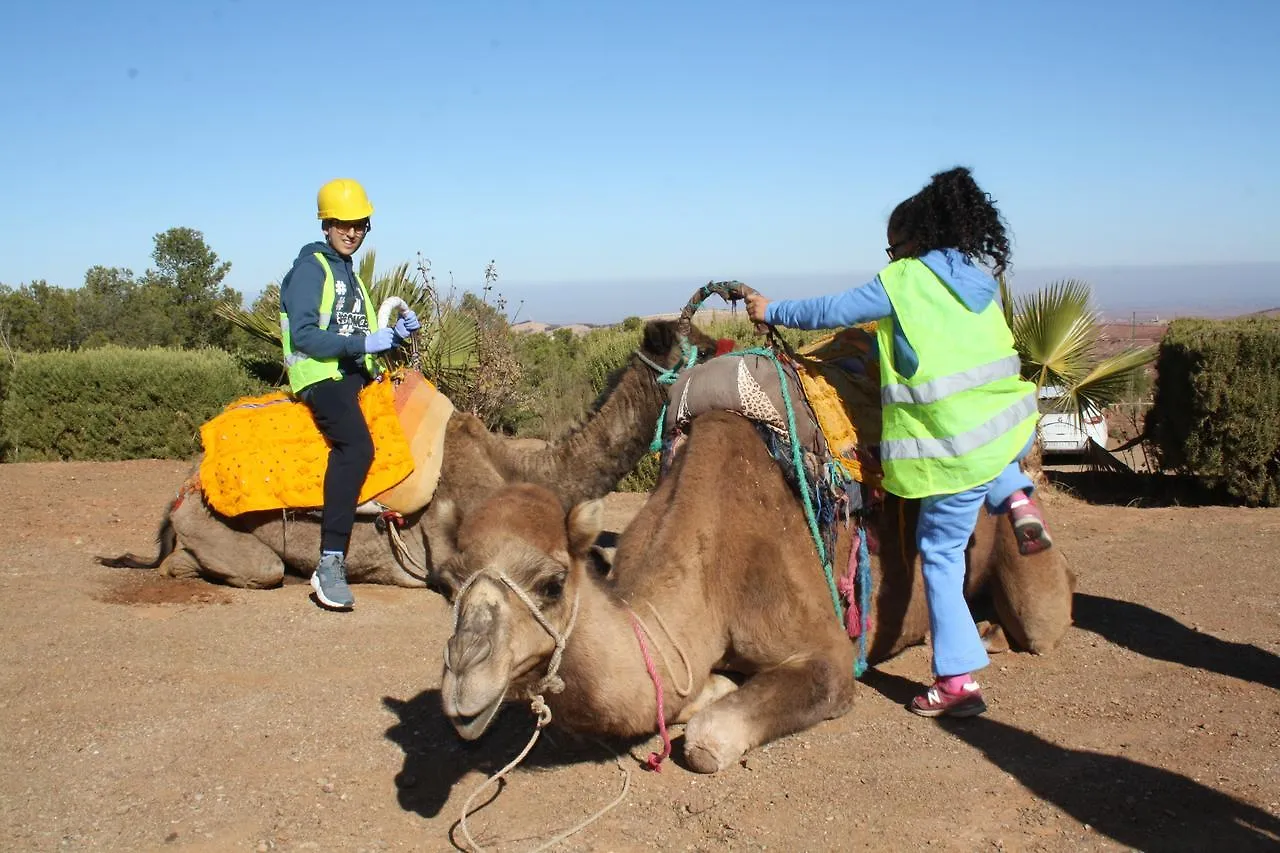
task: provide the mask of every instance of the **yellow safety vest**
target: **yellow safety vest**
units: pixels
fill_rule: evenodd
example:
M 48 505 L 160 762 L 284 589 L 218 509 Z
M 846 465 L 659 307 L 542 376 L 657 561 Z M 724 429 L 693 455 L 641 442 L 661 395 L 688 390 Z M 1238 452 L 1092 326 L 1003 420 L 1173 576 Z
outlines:
M 878 322 L 877 331 L 881 363 L 881 397 L 884 427 L 880 450 L 886 491 L 908 499 L 957 493 L 989 482 L 1018 455 L 1034 431 L 1038 416 L 1035 384 L 1020 378 L 1020 361 L 1000 305 L 994 300 L 983 312 L 973 313 L 920 259 L 908 258 L 893 262 L 879 274 L 892 305 L 896 319 L 919 359 L 918 371 L 908 379 L 897 372 L 893 363 L 894 316 Z
M 294 350 L 291 341 L 288 315 L 282 310 L 280 316 L 283 352 L 291 389 L 295 394 L 309 386 L 327 379 L 337 379 L 341 377 L 337 358 L 327 359 L 312 358 L 303 352 Z M 319 329 L 328 329 L 335 300 L 335 280 L 330 264 L 320 251 L 313 254 L 323 270 L 325 276 L 319 308 Z M 366 287 L 358 275 L 353 272 L 363 304 L 370 331 L 377 329 L 377 317 Z M 370 376 L 377 376 L 377 367 L 374 358 L 367 354 L 363 356 L 363 363 Z

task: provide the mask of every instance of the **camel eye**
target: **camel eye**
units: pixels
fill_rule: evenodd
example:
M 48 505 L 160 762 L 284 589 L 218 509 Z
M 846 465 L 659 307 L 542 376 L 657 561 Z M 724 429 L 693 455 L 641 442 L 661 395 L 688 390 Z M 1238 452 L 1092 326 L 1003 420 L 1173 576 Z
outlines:
M 553 601 L 560 599 L 563 593 L 564 585 L 563 577 L 554 577 L 543 582 L 539 587 L 539 593 L 545 599 Z

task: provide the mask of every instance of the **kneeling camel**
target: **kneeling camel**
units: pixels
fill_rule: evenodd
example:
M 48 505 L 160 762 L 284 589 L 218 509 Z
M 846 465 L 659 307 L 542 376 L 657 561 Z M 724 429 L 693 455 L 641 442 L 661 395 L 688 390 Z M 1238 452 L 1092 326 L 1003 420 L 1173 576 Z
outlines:
M 686 723 L 684 757 L 697 772 L 717 772 L 754 747 L 849 711 L 854 697 L 854 646 L 836 616 L 799 501 L 750 423 L 734 413 L 712 412 L 696 418 L 687 443 L 650 499 L 622 535 L 608 573 L 593 569 L 592 545 L 602 526 L 602 501 L 583 502 L 568 511 L 548 490 L 522 483 L 499 492 L 462 520 L 452 535 L 458 552 L 438 563 L 436 580 L 454 602 L 456 625 L 446 650 L 442 689 L 445 713 L 463 738 L 479 738 L 504 700 L 542 691 L 544 674 L 562 639 L 557 673 L 564 690 L 545 695 L 557 725 L 573 730 L 628 737 L 654 732 L 657 697 L 639 647 L 641 635 L 653 651 L 665 690 L 665 722 Z M 1058 549 L 1032 556 L 1019 555 L 1008 521 L 983 514 L 970 547 L 966 595 L 992 594 L 1000 625 L 1017 647 L 1039 653 L 1053 648 L 1069 625 L 1073 578 Z M 929 625 L 913 535 L 918 504 L 891 499 L 873 520 L 882 547 L 871 563 L 874 586 L 868 659 L 874 663 L 924 639 Z M 835 565 L 847 560 L 852 536 L 841 532 Z
M 438 505 L 464 513 L 508 482 L 527 481 L 547 485 L 567 506 L 606 494 L 644 457 L 666 397 L 666 387 L 658 382 L 658 374 L 686 361 L 685 340 L 696 349 L 699 361 L 713 354 L 717 343 L 698 330 L 678 334 L 674 321 L 652 321 L 644 328 L 640 347 L 619 372 L 583 425 L 548 446 L 530 449 L 525 442 L 490 433 L 476 415 L 454 411 L 446 425 L 440 478 L 432 504 L 408 517 L 396 551 L 371 523 L 356 524 L 347 553 L 348 581 L 422 587 L 428 583 L 439 518 Z M 194 473 L 162 518 L 158 536 L 160 553 L 153 560 L 131 554 L 99 560 L 109 566 L 157 569 L 172 577 L 197 577 L 238 587 L 265 588 L 281 585 L 287 567 L 305 576 L 313 570 L 320 549 L 318 513 L 265 511 L 227 517 L 215 512 L 203 498 Z

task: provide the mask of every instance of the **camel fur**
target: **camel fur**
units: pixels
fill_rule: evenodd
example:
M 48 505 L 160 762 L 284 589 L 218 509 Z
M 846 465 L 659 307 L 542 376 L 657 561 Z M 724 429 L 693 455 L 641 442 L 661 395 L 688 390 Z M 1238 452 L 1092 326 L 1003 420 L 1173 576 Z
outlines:
M 644 329 L 641 345 L 583 424 L 559 440 L 543 446 L 490 433 L 475 415 L 455 411 L 447 422 L 439 483 L 431 503 L 423 511 L 407 516 L 401 534 L 404 560 L 393 551 L 386 536 L 365 519 L 355 525 L 347 552 L 346 569 L 349 582 L 421 587 L 428 584 L 438 524 L 474 507 L 508 482 L 523 481 L 543 484 L 568 506 L 607 494 L 645 454 L 667 394 L 650 362 L 667 369 L 681 363 L 684 357 L 674 321 L 652 321 Z M 158 533 L 159 555 L 152 560 L 131 554 L 99 559 L 105 565 L 157 569 L 171 577 L 198 577 L 243 588 L 270 588 L 281 584 L 287 568 L 306 577 L 312 572 L 320 554 L 319 512 L 269 511 L 225 517 L 212 510 L 201 497 L 194 473 L 166 512 Z M 715 342 L 695 328 L 690 337 L 700 359 L 713 354 Z
M 439 585 L 455 598 L 456 627 L 448 644 L 442 687 L 445 713 L 463 738 L 480 737 L 502 701 L 537 692 L 555 643 L 503 579 L 504 575 L 526 592 L 560 633 L 570 633 L 558 670 L 564 691 L 544 696 L 558 724 L 568 729 L 615 736 L 643 736 L 655 731 L 656 699 L 632 623 L 633 614 L 644 622 L 665 689 L 666 722 L 685 722 L 684 759 L 697 772 L 714 772 L 729 766 L 748 750 L 849 711 L 854 697 L 854 645 L 835 616 L 823 572 L 798 499 L 750 422 L 735 414 L 714 411 L 695 418 L 687 443 L 649 500 L 622 534 L 608 575 L 593 570 L 591 545 L 601 527 L 601 502 L 580 503 L 567 513 L 555 495 L 536 486 L 518 485 L 496 493 L 455 529 L 456 553 L 438 563 Z M 1002 628 L 1020 648 L 1039 653 L 1053 648 L 1068 628 L 1074 580 L 1058 548 L 1033 556 L 1019 555 L 1008 519 L 982 514 L 968 552 L 967 598 L 992 593 Z M 891 499 L 872 520 L 881 550 L 871 563 L 874 582 L 869 659 L 873 664 L 926 639 L 928 619 L 914 533 L 919 503 Z M 852 538 L 847 530 L 840 534 L 835 565 L 846 565 Z M 576 600 L 576 622 L 568 628 Z

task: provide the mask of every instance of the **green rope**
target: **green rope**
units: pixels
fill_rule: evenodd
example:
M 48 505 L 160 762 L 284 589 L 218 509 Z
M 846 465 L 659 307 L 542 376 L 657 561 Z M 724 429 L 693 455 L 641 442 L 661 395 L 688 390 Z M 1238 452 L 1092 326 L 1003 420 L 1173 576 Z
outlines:
M 675 383 L 682 371 L 692 366 L 696 363 L 698 352 L 687 340 L 682 339 L 680 343 L 685 360 L 657 376 L 656 381 L 661 385 L 671 385 Z M 654 436 L 648 450 L 653 453 L 661 452 L 662 447 L 663 429 L 669 402 L 664 401 L 657 420 Z

